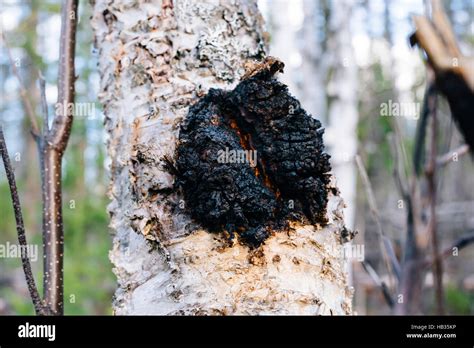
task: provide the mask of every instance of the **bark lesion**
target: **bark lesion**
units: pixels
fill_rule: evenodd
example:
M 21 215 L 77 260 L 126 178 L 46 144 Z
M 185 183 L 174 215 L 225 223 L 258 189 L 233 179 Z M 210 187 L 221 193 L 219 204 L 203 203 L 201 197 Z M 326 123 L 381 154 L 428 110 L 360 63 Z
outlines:
M 272 57 L 251 66 L 240 83 L 231 91 L 212 89 L 191 108 L 181 127 L 175 165 L 176 185 L 183 193 L 191 217 L 211 232 L 228 232 L 231 238 L 237 234 L 240 240 L 251 247 L 259 247 L 275 230 L 288 229 L 288 220 L 314 224 L 326 224 L 326 208 L 328 197 L 329 173 L 331 169 L 322 139 L 323 130 L 319 121 L 309 115 L 300 107 L 300 103 L 288 93 L 288 88 L 274 77 L 276 73 L 283 70 L 283 63 Z M 253 162 L 247 153 L 254 152 Z

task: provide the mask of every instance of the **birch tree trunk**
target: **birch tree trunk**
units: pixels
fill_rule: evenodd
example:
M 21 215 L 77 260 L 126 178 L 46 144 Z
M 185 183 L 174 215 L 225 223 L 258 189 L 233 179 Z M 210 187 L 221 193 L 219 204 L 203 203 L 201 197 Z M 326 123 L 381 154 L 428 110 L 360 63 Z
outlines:
M 97 0 L 94 5 L 93 24 L 99 56 L 101 83 L 100 100 L 104 107 L 111 180 L 109 208 L 114 239 L 110 256 L 119 283 L 113 305 L 116 314 L 227 314 L 351 314 L 351 291 L 347 285 L 344 269 L 345 260 L 341 258 L 344 223 L 341 211 L 343 201 L 330 192 L 328 211 L 329 224 L 324 227 L 293 223 L 290 233 L 274 233 L 259 249 L 252 250 L 237 243 L 229 247 L 219 234 L 212 234 L 194 225 L 183 209 L 170 210 L 167 200 L 173 200 L 182 209 L 185 203 L 177 193 L 167 196 L 162 194 L 173 187 L 174 177 L 162 168 L 163 156 L 173 156 L 177 143 L 179 126 L 186 114 L 189 106 L 212 87 L 230 89 L 236 84 L 243 73 L 242 64 L 246 59 L 263 57 L 266 49 L 261 17 L 254 0 L 226 1 L 163 1 Z

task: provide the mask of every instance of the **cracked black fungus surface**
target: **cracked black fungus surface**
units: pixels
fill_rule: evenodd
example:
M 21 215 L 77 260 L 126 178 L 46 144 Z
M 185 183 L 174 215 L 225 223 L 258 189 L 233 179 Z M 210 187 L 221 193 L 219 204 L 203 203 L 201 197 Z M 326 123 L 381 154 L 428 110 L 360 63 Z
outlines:
M 252 247 L 258 247 L 268 237 L 271 230 L 284 227 L 287 220 L 296 220 L 313 223 L 324 223 L 327 203 L 327 189 L 330 167 L 328 154 L 324 152 L 321 123 L 309 115 L 300 107 L 300 103 L 288 93 L 287 86 L 278 81 L 273 75 L 282 63 L 276 62 L 242 81 L 231 91 L 212 89 L 192 107 L 181 126 L 176 160 L 177 182 L 183 193 L 187 208 L 192 218 L 211 232 L 227 231 L 232 238 L 237 233 L 242 242 Z M 225 151 L 226 147 L 230 150 L 257 150 L 257 165 L 252 167 L 250 163 L 218 163 L 219 150 Z

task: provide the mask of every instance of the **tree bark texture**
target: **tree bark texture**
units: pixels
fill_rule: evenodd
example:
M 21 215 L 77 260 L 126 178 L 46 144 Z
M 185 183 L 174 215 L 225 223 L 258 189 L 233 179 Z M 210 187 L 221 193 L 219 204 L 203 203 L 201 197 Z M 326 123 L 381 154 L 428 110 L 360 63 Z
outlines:
M 206 315 L 221 314 L 351 314 L 351 295 L 344 270 L 345 259 L 341 258 L 344 223 L 341 211 L 344 204 L 335 189 L 330 190 L 327 214 L 329 222 L 326 226 L 293 224 L 289 232 L 275 232 L 256 250 L 236 242 L 230 245 L 222 233 L 207 233 L 188 217 L 183 197 L 178 193 L 169 194 L 176 178 L 163 167 L 163 158 L 173 158 L 176 150 L 179 128 L 190 106 L 211 88 L 232 89 L 244 73 L 243 64 L 250 58 L 259 59 L 265 56 L 266 46 L 262 20 L 255 2 L 251 0 L 230 1 L 133 1 L 127 0 L 113 1 L 101 0 L 95 2 L 93 19 L 101 80 L 100 100 L 104 107 L 111 180 L 109 209 L 114 241 L 110 256 L 119 283 L 113 305 L 116 314 Z M 177 208 L 171 210 L 169 201 L 174 202 Z

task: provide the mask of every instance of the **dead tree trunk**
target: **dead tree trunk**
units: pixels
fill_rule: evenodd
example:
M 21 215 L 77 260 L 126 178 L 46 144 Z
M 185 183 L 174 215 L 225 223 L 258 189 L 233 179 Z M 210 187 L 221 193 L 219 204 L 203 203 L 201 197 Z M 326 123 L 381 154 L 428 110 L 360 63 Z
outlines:
M 179 129 L 190 107 L 211 88 L 233 89 L 244 72 L 243 63 L 250 58 L 259 59 L 265 56 L 265 43 L 261 17 L 253 0 L 227 1 L 139 1 L 133 2 L 100 0 L 95 3 L 92 23 L 95 31 L 101 79 L 100 99 L 103 104 L 106 118 L 105 126 L 109 136 L 107 146 L 111 162 L 110 211 L 114 242 L 110 255 L 118 281 L 114 304 L 115 314 L 351 314 L 351 292 L 347 285 L 344 269 L 345 260 L 341 257 L 346 230 L 341 211 L 343 204 L 335 188 L 328 187 L 327 224 L 304 224 L 294 221 L 286 231 L 272 233 L 260 247 L 252 248 L 235 240 L 231 243 L 225 233 L 209 233 L 189 217 L 183 195 L 175 189 L 175 177 L 163 165 L 165 158 L 174 159 L 178 143 Z

